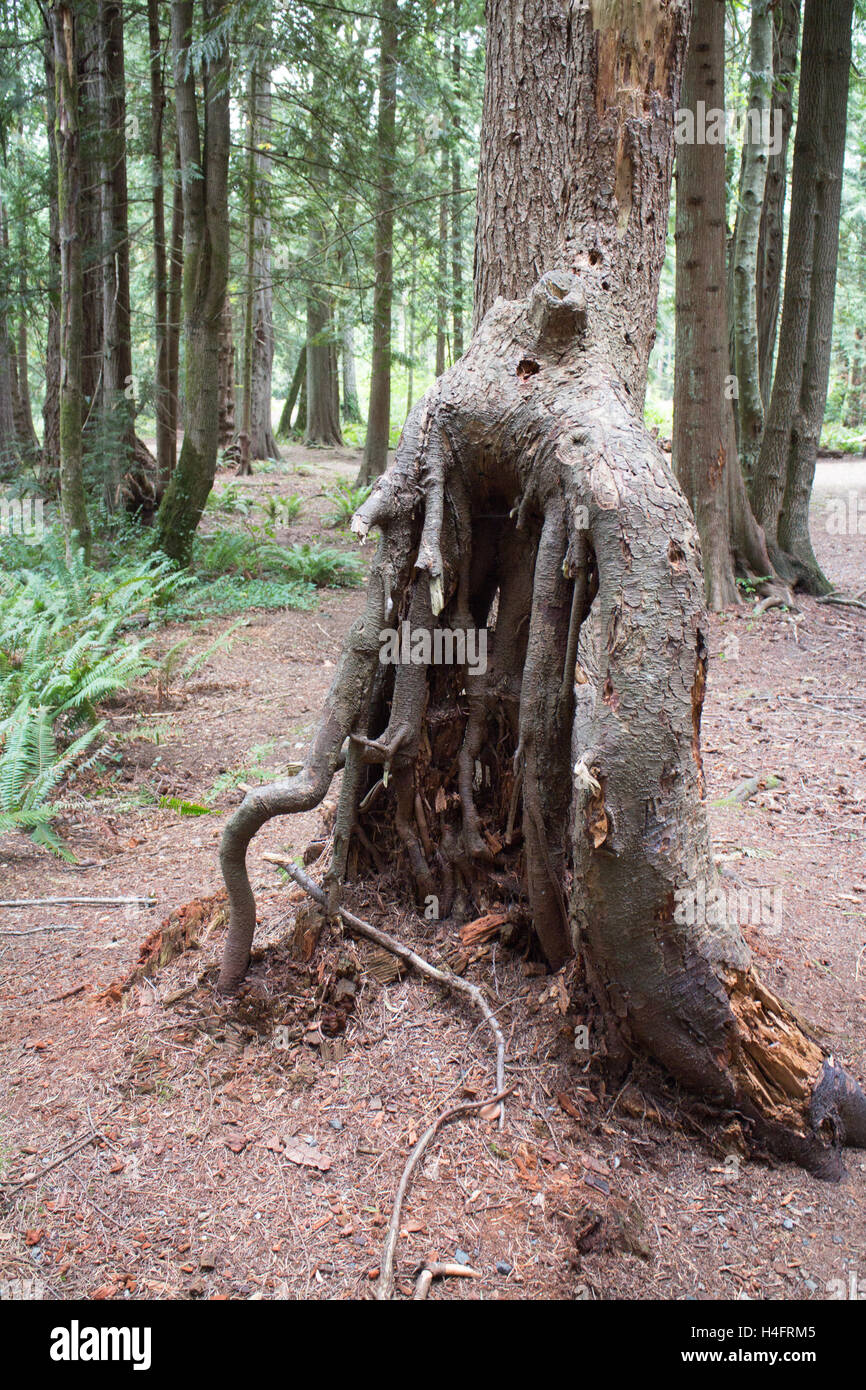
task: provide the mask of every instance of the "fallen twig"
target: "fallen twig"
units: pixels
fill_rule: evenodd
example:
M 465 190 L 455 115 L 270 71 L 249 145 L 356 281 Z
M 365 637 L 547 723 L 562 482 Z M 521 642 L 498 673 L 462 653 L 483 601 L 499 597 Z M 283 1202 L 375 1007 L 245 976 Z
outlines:
M 20 931 L 0 929 L 0 936 L 7 937 L 24 937 L 44 932 L 57 931 L 75 931 L 84 929 L 83 925 L 75 924 L 61 924 L 49 923 L 33 928 Z
M 849 606 L 866 610 L 866 603 L 859 597 L 848 596 L 835 594 L 828 594 L 817 599 L 816 601 L 821 604 L 833 604 L 841 606 Z
M 156 897 L 90 897 L 63 896 L 12 900 L 0 900 L 0 907 L 11 907 L 61 905 L 131 905 L 154 906 L 156 902 Z
M 398 1237 L 402 1207 L 411 1176 L 425 1150 L 440 1129 L 462 1115 L 502 1101 L 516 1089 L 514 1085 L 492 1097 L 472 1102 L 467 1102 L 444 1112 L 430 1125 L 415 1145 L 405 1166 L 396 1192 L 390 1221 L 384 1244 L 379 1277 L 374 1288 L 374 1296 L 377 1301 L 389 1301 L 393 1293 L 394 1273 L 394 1259 Z
M 496 1067 L 496 1088 L 501 1092 L 504 1088 L 505 1041 L 504 1036 L 493 1011 L 479 988 L 448 970 L 436 967 L 388 934 L 373 926 L 341 906 L 338 913 L 343 922 L 351 929 L 373 941 L 409 964 L 420 973 L 470 998 L 480 1011 L 495 1037 L 497 1046 Z M 322 906 L 327 906 L 327 894 L 301 868 L 285 856 L 267 853 L 262 858 L 285 869 L 304 891 Z M 500 1107 L 499 1124 L 501 1129 L 504 1122 L 504 1107 Z
M 417 1279 L 413 1301 L 420 1301 L 426 1299 L 434 1277 L 464 1277 L 477 1279 L 482 1277 L 481 1273 L 469 1267 L 454 1263 L 433 1262 L 424 1265 Z

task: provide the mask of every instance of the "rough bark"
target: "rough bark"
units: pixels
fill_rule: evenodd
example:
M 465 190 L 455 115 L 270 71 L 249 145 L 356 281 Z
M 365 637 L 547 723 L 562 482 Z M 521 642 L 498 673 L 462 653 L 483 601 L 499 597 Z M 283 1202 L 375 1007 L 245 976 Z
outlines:
M 235 347 L 231 298 L 225 293 L 220 318 L 218 356 L 218 404 L 219 422 L 218 439 L 219 447 L 225 450 L 234 440 L 236 421 L 235 376 Z
M 49 157 L 49 202 L 48 247 L 49 275 L 45 359 L 45 392 L 43 404 L 43 462 L 39 478 L 40 489 L 46 497 L 59 496 L 60 436 L 60 273 L 61 259 L 59 235 L 57 153 L 55 137 L 55 84 L 54 47 L 52 28 L 50 20 L 46 27 L 44 50 L 46 109 Z
M 382 0 L 380 15 L 379 99 L 376 138 L 378 177 L 375 226 L 371 377 L 365 445 L 358 483 L 369 483 L 386 468 L 390 431 L 392 306 L 393 294 L 393 240 L 395 189 L 398 23 L 399 15 L 397 0 Z
M 129 263 L 128 200 L 126 164 L 126 110 L 123 32 L 123 7 L 119 0 L 99 0 L 99 86 L 101 122 L 100 171 L 101 238 L 103 253 L 102 284 L 102 377 L 101 400 L 106 457 L 103 496 L 108 512 L 116 511 L 121 505 L 123 479 L 133 466 L 135 457 Z
M 732 454 L 728 430 L 730 406 L 727 315 L 726 308 L 725 145 L 693 142 L 678 146 L 676 180 L 676 331 L 672 461 L 676 476 L 692 507 L 701 539 L 707 602 L 714 611 L 722 610 L 738 602 L 730 538 L 729 473 L 739 467 L 735 441 Z M 695 0 L 690 41 L 683 82 L 682 109 L 695 113 L 699 101 L 708 109 L 724 109 L 725 0 Z
M 752 491 L 754 510 L 764 529 L 773 563 L 786 580 L 814 592 L 825 592 L 829 586 L 816 562 L 809 537 L 808 507 L 828 387 L 851 48 L 852 0 L 805 0 L 799 104 L 792 176 L 792 194 L 783 308 L 773 389 Z
M 62 522 L 68 553 L 80 548 L 89 555 L 91 535 L 84 488 L 82 439 L 84 399 L 82 379 L 83 355 L 83 283 L 80 214 L 81 172 L 78 96 L 78 6 L 62 3 L 51 8 L 55 80 L 55 139 L 57 155 L 59 237 L 61 252 L 60 302 L 59 478 Z
M 781 147 L 769 159 L 759 238 L 756 282 L 760 389 L 765 412 L 770 399 L 781 293 L 781 281 L 784 256 L 784 227 L 789 143 L 793 122 L 793 95 L 797 66 L 801 0 L 781 0 L 775 12 L 773 107 L 781 113 Z
M 700 719 L 708 666 L 698 538 L 687 503 L 641 418 L 664 247 L 674 136 L 690 4 L 608 0 L 566 9 L 556 0 L 490 0 L 476 266 L 482 318 L 465 355 L 436 382 L 407 419 L 395 460 L 354 519 L 355 531 L 381 530 L 365 612 L 351 630 L 302 771 L 295 778 L 250 792 L 225 829 L 221 857 L 232 912 L 220 988 L 235 989 L 247 967 L 256 917 L 245 857 L 251 837 L 273 815 L 310 810 L 322 800 L 338 767 L 344 767 L 327 880 L 332 911 L 351 856 L 359 873 L 371 872 L 368 847 L 397 864 L 388 882 L 395 893 L 409 873 L 418 898 L 439 894 L 442 915 L 522 899 L 551 965 L 578 948 L 616 1044 L 648 1055 L 707 1102 L 736 1113 L 747 1137 L 826 1176 L 839 1176 L 839 1143 L 866 1143 L 866 1097 L 803 1032 L 790 1010 L 760 982 L 736 924 L 685 921 L 677 906 L 684 893 L 717 886 L 701 792 Z M 490 630 L 487 671 L 424 660 L 381 664 L 382 629 L 404 621 L 428 636 Z M 523 241 L 506 201 L 512 184 L 544 229 L 545 242 Z M 524 256 L 492 260 L 490 248 L 508 243 L 497 208 Z M 546 160 L 563 178 L 547 187 Z M 533 287 L 530 265 L 548 262 Z
M 182 186 L 179 145 L 175 136 L 175 147 L 171 234 L 169 247 L 168 316 L 167 328 L 168 350 L 168 394 L 170 413 L 168 431 L 170 438 L 170 463 L 169 478 L 173 475 L 177 460 L 177 436 L 180 418 L 181 401 L 179 369 L 179 355 L 182 315 L 183 259 L 184 222 Z
M 168 249 L 166 239 L 164 159 L 164 131 L 166 99 L 163 65 L 163 41 L 160 29 L 158 0 L 148 0 L 148 33 L 151 105 L 150 145 L 153 233 L 155 352 L 156 360 L 154 402 L 156 421 L 157 464 L 160 483 L 163 489 L 171 478 L 176 458 L 176 439 L 172 433 L 172 417 L 169 354 L 168 305 Z
M 453 356 L 455 361 L 462 355 L 464 348 L 463 318 L 464 314 L 463 264 L 462 163 L 460 144 L 461 52 L 459 28 L 460 10 L 460 0 L 454 0 L 454 11 L 455 36 L 452 43 L 451 69 L 453 109 L 451 159 L 451 205 L 450 210 L 451 232 L 451 283 Z
M 342 418 L 346 423 L 360 423 L 361 417 L 359 404 L 354 346 L 354 326 L 349 308 L 344 308 L 342 312 L 343 324 L 341 338 L 342 402 L 341 406 Z
M 773 0 L 752 0 L 750 35 L 750 64 L 749 97 L 742 156 L 738 206 L 732 253 L 734 368 L 738 389 L 736 400 L 740 465 L 748 484 L 753 474 L 763 434 L 764 410 L 760 387 L 757 293 L 758 247 L 768 167 L 773 67 Z
M 193 537 L 214 480 L 219 438 L 219 330 L 226 290 L 229 255 L 228 197 L 229 115 L 229 52 L 225 45 L 203 63 L 203 118 L 200 122 L 196 93 L 196 74 L 187 66 L 193 23 L 193 0 L 173 0 L 171 21 L 185 234 L 183 280 L 184 344 L 184 439 L 177 465 L 161 504 L 157 524 L 157 543 L 163 552 L 184 564 L 190 559 Z M 225 0 L 210 0 L 204 7 L 205 22 L 220 18 Z

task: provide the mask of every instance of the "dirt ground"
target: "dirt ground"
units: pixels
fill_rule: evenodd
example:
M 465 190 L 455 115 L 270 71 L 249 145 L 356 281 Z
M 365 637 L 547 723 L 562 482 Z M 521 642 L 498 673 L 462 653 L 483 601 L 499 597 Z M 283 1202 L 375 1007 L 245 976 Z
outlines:
M 370 1291 L 398 1178 L 413 1143 L 440 1110 L 494 1090 L 490 1036 L 464 1002 L 408 973 L 385 983 L 373 947 L 329 929 L 315 941 L 315 922 L 262 852 L 299 852 L 318 834 L 320 813 L 268 824 L 250 854 L 261 920 L 250 986 L 236 1002 L 219 1002 L 212 989 L 225 930 L 216 846 L 226 817 L 248 786 L 301 757 L 331 679 L 342 636 L 363 605 L 362 590 L 324 591 L 315 612 L 256 613 L 190 682 L 149 680 L 107 711 L 114 742 L 103 766 L 69 791 L 81 804 L 62 824 L 80 862 L 68 866 L 19 835 L 0 842 L 0 1295 L 47 1298 L 360 1298 Z M 437 1281 L 430 1299 L 827 1299 L 866 1289 L 866 1154 L 849 1152 L 847 1180 L 829 1186 L 794 1168 L 741 1157 L 715 1123 L 687 1117 L 681 1099 L 638 1070 L 624 1089 L 609 1093 L 572 967 L 556 977 L 494 940 L 471 955 L 466 976 L 485 988 L 507 1038 L 509 1098 L 504 1127 L 472 1116 L 444 1128 L 427 1152 L 403 1210 L 396 1291 L 410 1297 L 419 1262 L 432 1256 L 466 1265 L 481 1276 Z M 799 616 L 743 611 L 716 620 L 703 739 L 714 841 L 727 886 L 781 889 L 772 921 L 744 928 L 764 977 L 816 1025 L 827 1048 L 866 1079 L 866 678 L 866 611 L 803 600 Z M 866 463 L 822 463 L 813 519 L 816 550 L 830 577 L 849 594 L 866 588 Z M 240 481 L 241 491 L 304 495 L 306 508 L 291 538 L 310 538 L 328 510 L 323 484 L 354 475 L 358 454 L 290 450 L 287 469 Z M 434 960 L 455 960 L 456 932 L 399 908 L 382 892 L 348 889 L 348 903 Z M 10 900 L 67 896 L 153 898 L 153 906 L 4 905 Z M 742 805 L 716 805 L 749 776 L 780 779 Z M 232 619 L 187 629 L 194 650 L 205 649 Z M 209 808 L 209 814 L 183 815 L 159 801 L 169 797 Z M 155 643 L 164 652 L 182 635 L 176 627 Z M 589 1026 L 589 1050 L 574 1047 Z

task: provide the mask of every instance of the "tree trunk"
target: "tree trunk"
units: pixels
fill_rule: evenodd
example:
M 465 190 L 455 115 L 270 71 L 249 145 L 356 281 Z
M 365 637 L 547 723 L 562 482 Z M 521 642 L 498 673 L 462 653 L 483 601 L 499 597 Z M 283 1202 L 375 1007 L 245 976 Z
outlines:
M 91 535 L 84 490 L 82 437 L 84 400 L 82 382 L 83 332 L 83 287 L 81 229 L 79 219 L 81 191 L 81 169 L 78 95 L 78 6 L 61 3 L 52 6 L 51 15 L 54 52 L 55 88 L 55 138 L 57 154 L 59 239 L 61 251 L 59 442 L 59 478 L 62 522 L 68 555 L 81 547 L 89 557 Z
M 738 207 L 732 257 L 734 358 L 740 463 L 747 485 L 753 476 L 763 433 L 764 413 L 760 384 L 756 282 L 757 278 L 759 237 L 769 157 L 773 59 L 773 0 L 752 0 L 750 39 L 750 90 L 742 157 Z
M 85 425 L 95 427 L 98 422 L 97 406 L 102 387 L 103 258 L 101 208 L 101 165 L 102 117 L 100 106 L 100 45 L 97 6 L 88 0 L 80 0 L 72 6 L 77 15 L 80 189 L 79 219 L 81 239 L 82 279 L 82 385 Z
M 509 900 L 512 919 L 528 914 L 551 965 L 579 949 L 615 1051 L 643 1051 L 707 1102 L 736 1113 L 746 1138 L 828 1176 L 840 1175 L 839 1142 L 866 1143 L 866 1096 L 801 1030 L 790 1009 L 761 983 L 737 924 L 699 910 L 717 885 L 702 797 L 700 723 L 708 654 L 697 536 L 688 506 L 641 417 L 665 243 L 674 128 L 691 6 L 687 0 L 610 0 L 564 8 L 558 0 L 490 0 L 476 251 L 479 326 L 466 353 L 415 406 L 394 459 L 353 521 L 355 532 L 382 531 L 364 613 L 351 630 L 303 769 L 296 777 L 251 792 L 225 828 L 221 857 L 232 912 L 219 987 L 234 990 L 247 969 L 256 911 L 245 862 L 249 840 L 271 816 L 314 808 L 345 759 L 327 880 L 334 911 L 351 852 L 359 874 L 376 872 L 366 854 L 395 866 L 376 886 L 398 895 L 409 878 L 419 900 L 475 915 Z M 382 646 L 385 624 L 414 628 L 412 660 Z M 491 647 L 479 661 L 482 630 Z
M 436 305 L 435 375 L 439 377 L 445 372 L 447 364 L 447 306 L 448 302 L 447 285 L 447 271 L 448 199 L 445 184 L 447 173 L 447 150 L 443 142 L 440 172 L 442 184 L 439 200 L 439 234 L 437 250 Z
M 260 135 L 255 157 L 257 183 L 256 216 L 254 233 L 255 255 L 255 287 L 253 333 L 253 363 L 251 405 L 251 454 L 254 459 L 280 459 L 280 453 L 271 423 L 273 362 L 275 349 L 275 337 L 273 317 L 273 273 L 271 243 L 270 183 L 272 162 L 268 152 L 269 144 L 273 139 L 271 110 L 272 106 L 272 84 L 270 71 L 261 71 L 257 85 L 258 101 L 257 122 Z
M 292 429 L 291 421 L 295 405 L 298 400 L 302 385 L 306 378 L 307 366 L 307 348 L 305 342 L 300 349 L 296 366 L 285 402 L 281 413 L 277 431 L 278 436 L 282 438 L 288 438 Z
M 204 120 L 200 123 L 196 94 L 196 73 L 190 69 L 189 49 L 193 35 L 193 0 L 172 0 L 172 27 L 178 136 L 180 150 L 185 237 L 183 283 L 185 389 L 184 394 L 184 439 L 177 465 L 161 504 L 157 524 L 157 546 L 180 563 L 189 563 L 194 535 L 214 480 L 219 440 L 219 339 L 229 264 L 228 163 L 230 139 L 229 94 L 229 53 L 225 40 L 202 64 Z M 221 19 L 226 0 L 209 0 L 203 8 L 206 23 Z
M 338 403 L 335 399 L 336 366 L 334 348 L 333 298 L 322 283 L 310 283 L 307 300 L 307 399 L 305 443 L 326 447 L 340 447 L 342 443 Z M 323 272 L 324 229 L 321 225 L 318 212 L 314 212 L 310 231 L 308 255 L 312 274 Z
M 218 357 L 218 408 L 219 418 L 218 443 L 220 448 L 224 449 L 231 445 L 235 435 L 236 419 L 235 378 L 235 350 L 231 301 L 227 292 L 224 297 L 220 319 Z
M 393 292 L 393 237 L 395 188 L 397 77 L 398 28 L 399 14 L 397 0 L 381 0 L 380 21 L 379 103 L 376 140 L 378 168 L 378 188 L 376 206 L 371 377 L 365 446 L 358 484 L 370 483 L 383 472 L 387 464 L 390 429 L 392 306 Z
M 754 510 L 765 531 L 773 563 L 786 580 L 818 594 L 830 588 L 814 557 L 809 534 L 808 509 L 828 387 L 837 259 L 851 46 L 852 0 L 806 0 L 784 298 L 775 380 L 753 487 Z
M 135 456 L 129 267 L 128 198 L 126 164 L 126 110 L 122 3 L 118 0 L 99 0 L 101 146 L 100 150 L 102 243 L 103 247 L 102 301 L 102 386 L 101 397 L 106 458 L 104 500 L 109 513 L 121 506 L 123 479 L 133 466 Z
M 780 113 L 780 148 L 771 154 L 768 165 L 759 239 L 756 282 L 760 391 L 765 412 L 769 406 L 779 313 L 782 269 L 784 258 L 784 220 L 787 189 L 787 172 L 789 141 L 793 122 L 793 95 L 797 66 L 801 0 L 782 0 L 776 12 L 774 58 L 773 108 Z
M 462 355 L 464 347 L 463 324 L 463 234 L 462 211 L 462 164 L 460 148 L 460 128 L 459 113 L 461 94 L 461 53 L 459 28 L 460 0 L 454 0 L 454 15 L 455 35 L 452 45 L 451 69 L 454 116 L 452 124 L 451 169 L 452 186 L 451 207 L 452 285 L 453 356 L 455 361 Z
M 361 416 L 359 404 L 354 346 L 354 326 L 348 307 L 342 310 L 343 323 L 341 348 L 342 390 L 342 419 L 348 423 L 361 423 Z
M 735 442 L 728 437 L 730 403 L 726 299 L 725 184 L 725 145 L 691 140 L 678 146 L 676 181 L 676 331 L 672 461 L 674 470 L 694 513 L 700 535 L 707 603 L 715 612 L 738 602 L 730 540 L 729 471 L 739 467 Z M 699 101 L 709 110 L 724 108 L 725 0 L 696 0 L 682 92 L 682 110 L 695 114 Z
M 60 438 L 60 287 L 61 259 L 57 195 L 58 191 L 57 151 L 55 137 L 55 76 L 53 27 L 49 18 L 45 34 L 44 57 L 49 166 L 49 207 L 48 252 L 49 273 L 45 359 L 45 392 L 43 404 L 43 462 L 39 478 L 40 491 L 47 497 L 59 496 Z
M 171 239 L 169 248 L 168 315 L 167 329 L 168 351 L 168 395 L 170 414 L 168 430 L 170 437 L 170 463 L 169 478 L 173 475 L 177 461 L 177 437 L 180 420 L 180 395 L 179 354 L 182 311 L 184 216 L 179 144 L 175 136 L 175 145 Z
M 171 388 L 169 358 L 168 301 L 168 253 L 166 241 L 164 180 L 164 124 L 166 101 L 163 67 L 163 45 L 160 30 L 158 0 L 148 0 L 148 28 L 151 106 L 150 145 L 153 231 L 155 345 L 156 363 L 154 401 L 156 421 L 157 464 L 159 485 L 163 490 L 167 486 L 174 468 L 177 441 L 172 436 Z

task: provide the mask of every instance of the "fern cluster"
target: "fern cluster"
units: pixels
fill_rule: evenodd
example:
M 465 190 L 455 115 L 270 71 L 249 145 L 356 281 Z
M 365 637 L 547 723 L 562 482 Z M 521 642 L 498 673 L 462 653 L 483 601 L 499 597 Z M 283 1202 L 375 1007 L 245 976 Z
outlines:
M 67 562 L 62 547 L 49 538 L 40 550 L 22 554 L 20 568 L 0 570 L 0 834 L 17 828 L 29 832 L 33 840 L 69 857 L 69 852 L 51 824 L 61 806 L 51 798 L 63 778 L 99 755 L 94 747 L 105 724 L 97 716 L 97 704 L 126 688 L 153 665 L 145 653 L 145 641 L 130 636 L 129 627 L 149 622 L 155 610 L 190 582 L 165 561 L 142 561 L 104 573 L 88 567 L 80 553 Z M 11 556 L 4 546 L 3 562 L 7 565 Z

